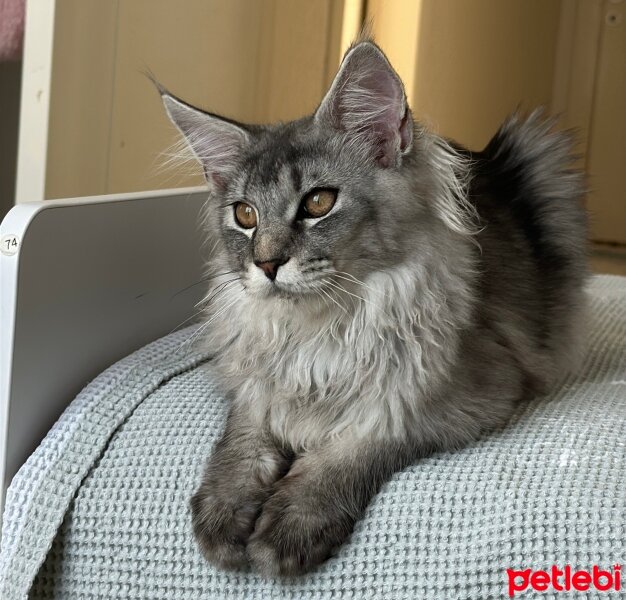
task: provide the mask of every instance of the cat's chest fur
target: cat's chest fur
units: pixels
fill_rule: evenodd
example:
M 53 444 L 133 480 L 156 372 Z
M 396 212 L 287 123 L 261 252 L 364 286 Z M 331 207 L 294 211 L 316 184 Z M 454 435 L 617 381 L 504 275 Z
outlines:
M 425 273 L 415 273 L 415 268 L 404 267 L 370 279 L 359 292 L 362 300 L 353 302 L 343 298 L 344 310 L 330 310 L 314 316 L 296 313 L 272 313 L 259 307 L 257 311 L 241 302 L 229 319 L 230 327 L 220 326 L 213 329 L 211 337 L 222 349 L 216 357 L 214 366 L 224 386 L 247 411 L 257 425 L 296 450 L 308 448 L 336 436 L 402 438 L 425 397 L 446 375 L 454 358 L 459 323 L 469 313 L 468 294 L 458 293 L 446 301 L 446 295 L 421 294 L 421 283 L 425 278 Z M 431 276 L 429 285 L 436 283 Z

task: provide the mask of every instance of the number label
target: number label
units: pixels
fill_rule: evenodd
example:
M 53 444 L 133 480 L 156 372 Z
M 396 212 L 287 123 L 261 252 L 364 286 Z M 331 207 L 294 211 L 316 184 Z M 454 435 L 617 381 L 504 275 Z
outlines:
M 0 242 L 0 251 L 5 255 L 12 255 L 16 254 L 19 248 L 19 240 L 17 236 L 13 234 L 9 234 L 2 236 Z

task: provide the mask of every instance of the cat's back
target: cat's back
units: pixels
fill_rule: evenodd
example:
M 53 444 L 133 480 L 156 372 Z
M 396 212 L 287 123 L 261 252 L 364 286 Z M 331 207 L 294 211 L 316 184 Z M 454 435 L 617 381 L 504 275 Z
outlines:
M 470 185 L 470 198 L 480 216 L 481 229 L 477 239 L 480 249 L 480 310 L 485 321 L 492 324 L 503 337 L 518 342 L 505 342 L 517 346 L 518 360 L 538 373 L 538 388 L 549 386 L 552 380 L 575 362 L 579 355 L 584 335 L 585 296 L 584 285 L 588 275 L 587 258 L 587 217 L 583 202 L 585 183 L 583 174 L 574 168 L 573 140 L 570 134 L 553 130 L 553 121 L 543 119 L 538 110 L 525 120 L 516 115 L 507 120 L 482 152 L 471 154 L 473 175 Z

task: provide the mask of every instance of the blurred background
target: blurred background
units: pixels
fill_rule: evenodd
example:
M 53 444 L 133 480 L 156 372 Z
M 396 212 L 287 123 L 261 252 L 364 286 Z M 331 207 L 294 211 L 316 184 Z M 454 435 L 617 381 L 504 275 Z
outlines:
M 255 123 L 294 119 L 312 111 L 324 94 L 349 43 L 366 22 L 404 80 L 414 115 L 438 132 L 477 150 L 483 147 L 505 117 L 517 108 L 531 109 L 540 104 L 561 115 L 561 126 L 578 129 L 580 164 L 589 174 L 588 208 L 591 214 L 594 270 L 626 274 L 626 0 L 178 0 L 27 0 L 23 50 L 14 43 L 11 51 L 2 50 L 2 37 L 20 28 L 19 6 L 24 0 L 0 0 L 0 115 L 0 217 L 16 202 L 202 185 L 199 171 L 193 167 L 174 169 L 163 166 L 175 138 L 151 82 L 141 73 L 148 69 L 173 93 L 194 104 L 238 120 Z

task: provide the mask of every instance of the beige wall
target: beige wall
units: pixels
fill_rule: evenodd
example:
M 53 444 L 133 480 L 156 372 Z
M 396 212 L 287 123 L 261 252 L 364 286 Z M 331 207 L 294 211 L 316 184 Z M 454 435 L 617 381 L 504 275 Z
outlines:
M 596 241 L 626 244 L 626 180 L 622 173 L 626 164 L 626 3 L 602 0 L 368 0 L 367 17 L 372 23 L 373 32 L 404 80 L 415 115 L 440 133 L 475 149 L 483 147 L 506 116 L 519 107 L 524 111 L 543 105 L 552 113 L 561 115 L 560 127 L 576 129 L 579 142 L 577 149 L 582 156 L 577 165 L 588 172 L 591 191 L 586 200 L 591 219 L 591 238 Z
M 606 3 L 599 38 L 597 62 L 587 157 L 590 191 L 588 205 L 591 215 L 591 237 L 595 241 L 626 244 L 626 51 L 626 8 L 623 2 L 619 4 Z
M 185 11 L 169 0 L 56 0 L 47 168 L 45 191 L 48 198 L 181 186 L 202 183 L 195 166 L 167 170 L 161 165 L 176 136 L 165 119 L 158 97 L 141 71 L 149 68 L 172 92 L 207 109 L 246 121 L 264 122 L 297 117 L 314 108 L 331 79 L 351 30 L 342 23 L 343 6 L 358 19 L 358 0 L 185 0 Z M 366 5 L 374 36 L 385 49 L 404 80 L 416 115 L 442 133 L 474 148 L 482 146 L 498 125 L 520 102 L 526 107 L 551 103 L 561 1 L 557 0 L 369 0 Z
M 415 115 L 439 132 L 473 148 L 482 148 L 503 119 L 518 107 L 530 108 L 551 103 L 560 15 L 560 0 L 372 0 L 368 5 L 368 18 L 372 20 L 374 33 L 404 79 Z
M 100 2 L 96 0 L 58 0 L 56 4 L 54 18 L 47 148 L 47 162 L 45 172 L 45 198 L 71 197 L 92 194 L 105 193 L 106 188 L 109 156 L 109 133 L 111 125 L 111 104 L 113 97 L 115 58 L 115 30 L 118 1 Z
M 414 99 L 413 92 L 417 75 L 416 68 L 417 49 L 419 40 L 422 5 L 422 0 L 368 0 L 366 7 L 366 21 L 370 26 L 373 37 L 385 52 L 404 83 L 409 100 L 413 109 Z
M 161 82 L 179 96 L 212 111 L 249 122 L 265 122 L 298 117 L 315 107 L 339 61 L 343 3 L 329 0 L 185 0 L 184 5 L 165 0 L 56 0 L 47 164 L 45 192 L 47 198 L 66 197 L 194 185 L 202 182 L 195 166 L 184 169 L 163 169 L 164 155 L 177 138 L 164 115 L 157 93 L 142 71 L 150 68 Z
M 452 137 L 472 148 L 483 148 L 504 118 L 519 106 L 528 110 L 540 105 L 550 107 L 559 21 L 560 1 L 554 0 L 474 0 L 470 2 L 425 0 L 422 9 L 415 84 L 413 94 L 416 112 L 439 129 L 442 134 Z
M 367 0 L 184 0 L 184 9 L 170 0 L 30 0 L 24 68 L 18 178 L 18 201 L 173 187 L 202 183 L 195 167 L 164 170 L 165 154 L 176 138 L 166 119 L 156 93 L 141 72 L 149 67 L 173 92 L 208 109 L 255 123 L 298 117 L 315 107 L 332 78 L 343 50 L 356 31 L 364 8 L 374 35 L 404 79 L 415 115 L 443 134 L 473 148 L 482 148 L 506 115 L 518 108 L 529 109 L 542 104 L 563 115 L 562 125 L 579 129 L 581 164 L 589 169 L 592 192 L 589 198 L 593 239 L 626 244 L 626 190 L 621 172 L 626 161 L 625 125 L 626 3 L 603 0 Z

